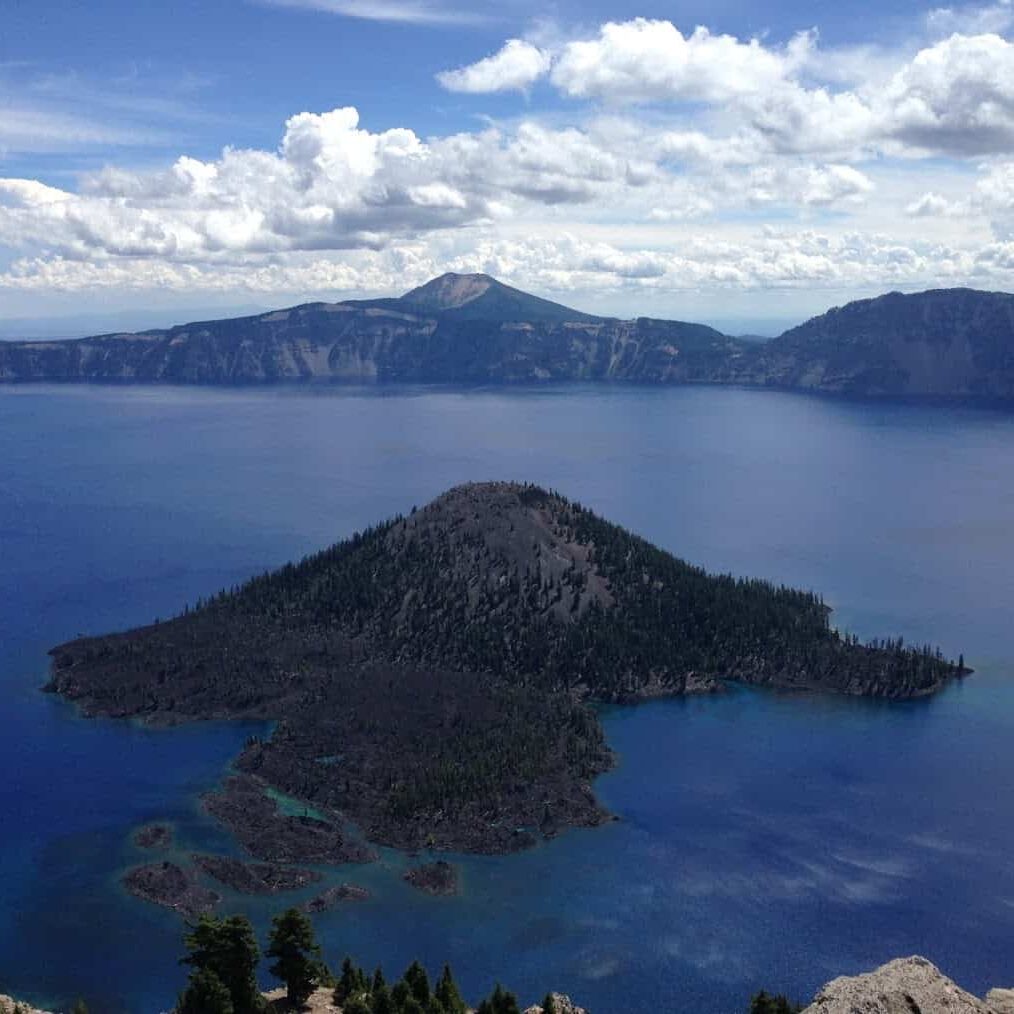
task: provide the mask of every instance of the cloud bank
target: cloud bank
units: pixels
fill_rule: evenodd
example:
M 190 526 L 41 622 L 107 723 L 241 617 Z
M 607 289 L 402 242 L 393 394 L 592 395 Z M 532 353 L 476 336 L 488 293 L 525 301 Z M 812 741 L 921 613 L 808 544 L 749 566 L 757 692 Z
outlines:
M 519 115 L 456 132 L 424 137 L 407 125 L 373 132 L 352 106 L 295 114 L 285 122 L 275 149 L 225 148 L 212 160 L 182 155 L 152 171 L 111 164 L 65 187 L 33 178 L 0 178 L 0 246 L 6 253 L 0 287 L 15 291 L 202 291 L 324 294 L 397 290 L 446 269 L 486 270 L 548 292 L 630 291 L 660 293 L 704 289 L 888 288 L 944 284 L 1011 285 L 1014 253 L 1014 46 L 1000 34 L 1011 10 L 1001 6 L 929 13 L 924 37 L 905 48 L 827 49 L 810 29 L 777 44 L 642 18 L 604 24 L 587 35 L 551 42 L 511 38 L 493 53 L 436 75 L 441 88 L 480 110 L 484 95 L 523 93 Z M 409 3 L 389 5 L 391 17 L 437 17 L 442 7 Z M 352 0 L 312 0 L 313 5 L 352 11 Z

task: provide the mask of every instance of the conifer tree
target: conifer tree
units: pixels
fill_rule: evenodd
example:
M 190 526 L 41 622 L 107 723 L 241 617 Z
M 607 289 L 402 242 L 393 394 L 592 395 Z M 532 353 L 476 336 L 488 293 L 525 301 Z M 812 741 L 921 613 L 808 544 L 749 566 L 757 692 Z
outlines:
M 187 988 L 179 998 L 176 1008 L 176 1014 L 234 1014 L 234 1008 L 229 991 L 217 974 L 209 969 L 197 969 L 191 976 Z
M 460 994 L 449 965 L 445 964 L 442 974 L 434 990 L 434 994 L 441 1004 L 446 1014 L 465 1014 L 467 1008 Z
M 274 918 L 267 956 L 276 959 L 269 971 L 285 983 L 288 1002 L 298 1008 L 310 997 L 322 976 L 321 950 L 316 940 L 312 924 L 307 916 L 296 908 L 290 908 L 281 915 Z
M 412 999 L 411 990 L 403 978 L 397 982 L 392 988 L 391 995 L 395 1008 L 399 1011 L 403 1010 L 409 999 Z
M 257 1014 L 263 1009 L 263 1002 L 256 981 L 256 969 L 259 958 L 259 951 L 251 924 L 245 916 L 235 916 L 219 919 L 204 915 L 184 938 L 188 953 L 181 961 L 197 970 L 213 972 L 228 991 L 234 1014 Z
M 425 1008 L 431 994 L 428 976 L 424 967 L 416 960 L 409 966 L 403 977 L 410 990 L 412 995 L 421 1008 Z
M 394 1003 L 391 992 L 384 984 L 379 989 L 374 991 L 371 998 L 372 1004 L 372 1014 L 397 1014 L 397 1010 Z
M 367 990 L 367 983 L 365 974 L 354 963 L 348 955 L 343 962 L 340 976 L 334 991 L 334 1003 L 341 1006 L 347 1000 Z

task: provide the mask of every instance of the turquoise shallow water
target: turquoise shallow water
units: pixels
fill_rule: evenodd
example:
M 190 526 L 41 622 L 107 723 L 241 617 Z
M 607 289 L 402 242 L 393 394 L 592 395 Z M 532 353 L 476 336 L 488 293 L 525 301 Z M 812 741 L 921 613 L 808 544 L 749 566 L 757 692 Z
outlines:
M 379 865 L 334 874 L 370 887 L 373 898 L 319 918 L 331 960 L 351 951 L 364 963 L 450 960 L 473 995 L 501 976 L 531 1001 L 551 986 L 570 992 L 599 1014 L 685 1009 L 732 1013 L 761 984 L 806 997 L 826 978 L 909 952 L 925 952 L 972 989 L 1014 980 L 1014 633 L 1014 417 L 986 410 L 853 404 L 762 391 L 612 388 L 527 391 L 248 391 L 27 387 L 0 389 L 0 759 L 0 989 L 58 1003 L 82 992 L 97 1012 L 146 1014 L 168 1008 L 180 981 L 177 918 L 124 896 L 117 876 L 140 856 L 128 837 L 137 822 L 168 817 L 177 825 L 181 851 L 233 847 L 193 800 L 219 778 L 251 729 L 223 724 L 154 732 L 125 723 L 81 721 L 67 705 L 39 693 L 49 646 L 80 632 L 113 629 L 169 615 L 187 601 L 315 548 L 467 479 L 522 478 L 549 484 L 703 566 L 818 588 L 835 607 L 838 622 L 862 633 L 933 641 L 977 667 L 976 676 L 933 700 L 900 705 L 735 691 L 716 699 L 660 702 L 606 713 L 607 734 L 621 761 L 597 786 L 619 823 L 570 834 L 520 857 L 462 858 L 465 891 L 458 899 L 428 899 L 400 881 L 406 858 L 389 852 Z M 229 898 L 263 927 L 279 903 Z

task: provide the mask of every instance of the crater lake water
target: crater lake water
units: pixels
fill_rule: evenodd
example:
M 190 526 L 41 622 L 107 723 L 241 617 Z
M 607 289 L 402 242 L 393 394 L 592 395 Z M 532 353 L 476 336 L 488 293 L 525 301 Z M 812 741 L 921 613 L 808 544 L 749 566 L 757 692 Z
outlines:
M 236 848 L 196 802 L 221 777 L 252 728 L 218 723 L 158 732 L 125 722 L 83 720 L 66 703 L 41 693 L 49 647 L 82 633 L 108 631 L 169 616 L 188 601 L 323 546 L 466 480 L 512 478 L 550 485 L 696 564 L 819 590 L 835 609 L 835 622 L 864 636 L 898 635 L 964 655 L 976 675 L 933 699 L 902 704 L 738 690 L 714 698 L 664 701 L 606 712 L 604 727 L 620 761 L 596 786 L 618 823 L 570 833 L 520 856 L 459 858 L 465 887 L 459 898 L 426 898 L 400 880 L 407 858 L 390 851 L 375 865 L 329 871 L 329 880 L 362 883 L 373 896 L 315 919 L 332 964 L 347 954 L 395 973 L 417 956 L 435 969 L 448 959 L 472 998 L 501 978 L 527 1002 L 560 988 L 596 1014 L 733 1013 L 761 986 L 806 999 L 830 976 L 864 970 L 895 956 L 923 953 L 972 991 L 1014 983 L 1014 416 L 986 409 L 855 403 L 768 392 L 712 389 L 583 388 L 487 391 L 318 389 L 236 390 L 25 386 L 0 389 L 0 827 L 0 991 L 62 1006 L 82 994 L 95 1014 L 152 1014 L 170 1007 L 180 986 L 180 918 L 127 896 L 118 877 L 147 856 L 130 842 L 133 828 L 150 819 L 173 821 L 177 854 Z M 226 911 L 248 911 L 262 935 L 272 912 L 319 889 L 264 901 L 226 894 Z

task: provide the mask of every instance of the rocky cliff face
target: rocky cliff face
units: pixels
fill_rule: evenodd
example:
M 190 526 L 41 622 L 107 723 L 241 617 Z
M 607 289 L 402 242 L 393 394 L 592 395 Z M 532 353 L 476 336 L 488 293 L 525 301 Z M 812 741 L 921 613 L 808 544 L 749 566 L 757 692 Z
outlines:
M 789 331 L 759 349 L 756 355 L 742 358 L 736 369 L 739 382 L 866 396 L 924 396 L 1014 399 L 1014 295 L 953 288 L 907 295 L 895 293 L 838 307 Z
M 587 381 L 734 384 L 808 390 L 868 397 L 893 396 L 1014 400 L 1014 295 L 961 289 L 939 290 L 911 295 L 895 293 L 838 307 L 764 344 L 734 339 L 704 325 L 646 318 L 623 320 L 597 317 L 521 292 L 485 275 L 444 275 L 398 298 L 309 304 L 250 317 L 194 323 L 168 329 L 50 342 L 0 342 L 0 381 L 73 381 L 207 384 L 259 384 L 283 381 L 335 381 L 486 384 Z
M 983 1001 L 962 989 L 925 958 L 914 956 L 892 961 L 869 973 L 850 977 L 836 978 L 823 987 L 802 1014 L 1009 1014 L 1014 994 L 1012 990 L 992 990 Z
M 0 343 L 0 381 L 101 381 L 224 384 L 322 380 L 331 381 L 441 383 L 503 383 L 586 380 L 618 380 L 660 382 L 711 380 L 743 344 L 703 325 L 645 319 L 623 321 L 598 318 L 526 294 L 482 276 L 445 276 L 399 299 L 304 305 L 250 317 L 197 323 L 133 334 L 112 334 L 71 341 Z

